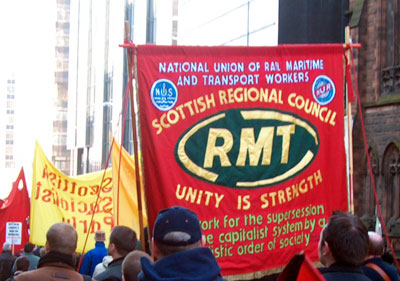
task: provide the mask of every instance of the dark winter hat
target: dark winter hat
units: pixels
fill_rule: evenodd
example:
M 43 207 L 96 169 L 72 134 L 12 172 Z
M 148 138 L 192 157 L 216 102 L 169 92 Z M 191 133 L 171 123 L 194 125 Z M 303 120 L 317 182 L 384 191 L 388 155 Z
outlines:
M 156 219 L 153 231 L 153 236 L 155 241 L 162 244 L 166 245 L 175 246 L 183 246 L 192 244 L 200 240 L 202 236 L 202 233 L 198 217 L 195 213 L 188 209 L 180 206 L 175 206 L 170 208 L 161 210 L 158 215 Z M 179 239 L 176 239 L 173 234 L 178 232 L 183 233 L 183 235 L 179 235 Z

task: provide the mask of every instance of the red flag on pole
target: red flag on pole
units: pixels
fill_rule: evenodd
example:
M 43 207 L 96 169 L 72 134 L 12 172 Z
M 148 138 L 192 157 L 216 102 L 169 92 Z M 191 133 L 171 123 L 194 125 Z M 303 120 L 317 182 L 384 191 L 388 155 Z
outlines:
M 0 202 L 0 245 L 3 245 L 3 243 L 8 242 L 13 245 L 14 252 L 17 252 L 25 246 L 23 245 L 29 242 L 28 226 L 30 210 L 30 203 L 23 167 L 21 170 L 15 182 L 9 195 L 4 201 Z
M 278 278 L 277 281 L 324 281 L 325 279 L 319 271 L 310 260 L 304 253 L 300 253 L 295 255 L 290 261 Z

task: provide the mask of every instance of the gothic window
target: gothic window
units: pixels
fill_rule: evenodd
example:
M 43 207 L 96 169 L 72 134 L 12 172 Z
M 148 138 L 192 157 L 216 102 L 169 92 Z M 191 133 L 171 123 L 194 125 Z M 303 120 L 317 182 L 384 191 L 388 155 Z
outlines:
M 388 0 L 387 2 L 386 13 L 386 42 L 387 46 L 385 52 L 386 50 L 386 55 L 385 66 L 387 67 L 394 66 L 395 64 L 395 43 L 396 45 L 395 36 L 396 31 L 395 24 L 395 20 L 396 22 L 395 15 L 395 0 Z
M 400 0 L 386 0 L 382 6 L 383 12 L 383 27 L 381 51 L 382 83 L 382 90 L 384 94 L 394 94 L 399 93 L 400 89 L 400 45 L 399 41 L 400 29 Z
M 398 147 L 391 143 L 387 148 L 384 155 L 383 164 L 383 171 L 382 171 L 384 179 L 383 184 L 382 204 L 381 206 L 383 214 L 384 219 L 387 225 L 388 231 L 390 232 L 391 227 L 399 217 L 400 213 L 400 158 L 399 151 Z

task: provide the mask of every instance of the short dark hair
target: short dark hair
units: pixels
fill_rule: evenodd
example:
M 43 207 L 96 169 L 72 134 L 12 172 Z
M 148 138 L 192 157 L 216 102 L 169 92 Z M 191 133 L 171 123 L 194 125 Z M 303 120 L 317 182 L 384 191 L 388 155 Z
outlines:
M 19 257 L 16 261 L 16 270 L 27 271 L 28 271 L 30 262 L 28 258 L 24 256 Z
M 24 246 L 24 252 L 27 253 L 32 253 L 34 248 L 34 245 L 30 243 L 26 243 Z
M 137 240 L 136 232 L 130 228 L 125 226 L 115 226 L 112 231 L 110 235 L 110 243 L 114 244 L 117 250 L 120 255 L 125 256 L 136 248 Z
M 194 243 L 188 245 L 182 246 L 172 246 L 163 244 L 156 241 L 154 241 L 159 251 L 163 256 L 167 256 L 175 253 L 180 252 L 186 251 L 194 249 L 199 248 L 202 246 L 201 241 L 198 241 Z
M 153 262 L 153 260 L 150 255 L 149 255 L 145 252 L 139 250 L 135 250 L 127 254 L 122 263 L 122 268 L 123 274 L 125 281 L 137 281 L 138 279 L 138 275 L 142 269 L 141 264 L 141 258 L 145 258 L 150 261 L 151 265 Z
M 348 213 L 337 211 L 330 217 L 328 224 L 323 230 L 321 239 L 323 243 L 326 241 L 336 262 L 351 266 L 358 266 L 362 264 L 367 254 L 369 239 L 367 230 L 365 226 L 359 218 Z

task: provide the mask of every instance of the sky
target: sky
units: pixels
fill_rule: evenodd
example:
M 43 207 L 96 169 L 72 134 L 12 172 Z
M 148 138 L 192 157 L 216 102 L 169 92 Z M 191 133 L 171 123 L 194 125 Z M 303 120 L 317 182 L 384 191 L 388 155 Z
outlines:
M 0 168 L 0 177 L 3 183 L 0 189 L 0 198 L 6 198 L 11 190 L 12 183 L 17 177 L 21 167 L 24 169 L 29 192 L 32 185 L 32 170 L 35 142 L 37 140 L 48 158 L 51 159 L 52 129 L 52 120 L 54 116 L 52 105 L 55 93 L 54 76 L 55 63 L 54 54 L 55 38 L 56 0 L 42 0 L 38 1 L 26 0 L 0 0 L 0 79 L 5 80 L 10 73 L 14 73 L 16 81 L 16 94 L 15 147 L 19 147 L 15 153 L 16 167 L 13 173 Z M 249 33 L 249 45 L 277 45 L 278 15 L 278 0 L 181 0 L 179 14 L 179 45 L 246 45 Z M 172 27 L 162 22 L 171 22 L 172 16 L 164 11 L 171 11 L 167 0 L 157 0 L 155 13 L 158 21 L 157 44 L 168 44 L 171 40 Z M 145 13 L 135 13 L 139 24 L 135 24 L 135 33 L 139 44 L 143 44 L 145 37 L 145 27 L 139 27 L 145 25 Z M 145 9 L 145 0 L 136 0 L 135 5 L 136 10 Z M 0 155 L 4 156 L 4 149 L 5 140 L 0 140 Z M 0 113 L 0 127 L 4 125 L 4 113 Z M 0 109 L 5 107 L 1 104 L 2 98 L 0 95 Z
M 54 71 L 54 53 L 55 11 L 55 0 L 32 1 L 26 0 L 0 0 L 0 34 L 1 38 L 0 49 L 0 79 L 7 79 L 9 73 L 14 73 L 17 82 L 15 100 L 17 106 L 15 110 L 15 147 L 19 147 L 15 154 L 17 165 L 15 172 L 0 170 L 0 177 L 3 183 L 0 189 L 0 198 L 6 198 L 11 189 L 11 182 L 17 178 L 20 168 L 24 167 L 27 184 L 31 185 L 34 148 L 35 140 L 39 140 L 42 144 L 48 150 L 52 138 L 48 136 L 51 129 L 50 117 L 51 113 L 51 96 L 53 92 Z M 1 140 L 0 149 L 4 151 L 5 140 Z M 4 120 L 0 120 L 0 126 L 4 127 Z M 3 88 L 1 94 L 4 95 Z M 1 117 L 4 118 L 3 111 Z

